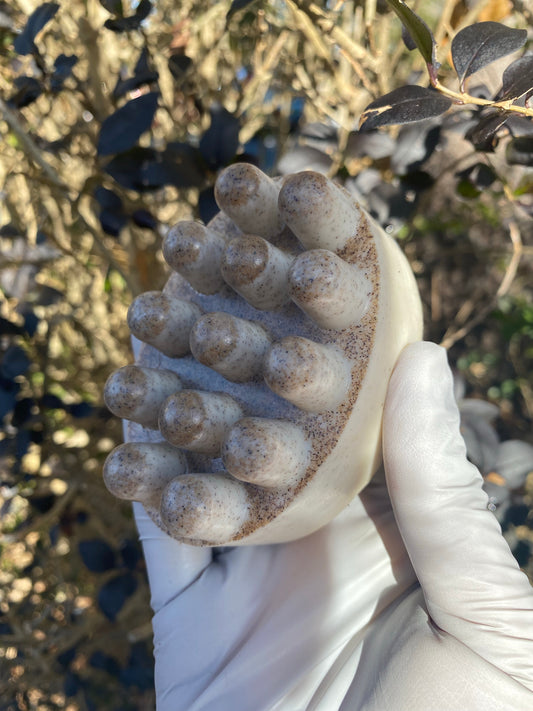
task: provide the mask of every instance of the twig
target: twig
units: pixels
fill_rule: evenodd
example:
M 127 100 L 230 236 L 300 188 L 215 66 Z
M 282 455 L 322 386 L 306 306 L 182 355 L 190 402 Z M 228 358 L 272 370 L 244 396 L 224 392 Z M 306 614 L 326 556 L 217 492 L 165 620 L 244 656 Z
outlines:
M 79 482 L 74 481 L 67 490 L 56 502 L 52 508 L 30 525 L 23 525 L 12 533 L 3 535 L 1 540 L 10 543 L 22 540 L 29 533 L 38 530 L 44 530 L 49 528 L 53 523 L 57 521 L 62 513 L 74 499 L 80 488 Z
M 504 101 L 496 101 L 488 100 L 473 96 L 465 92 L 457 92 L 447 88 L 430 72 L 430 80 L 435 89 L 462 105 L 467 104 L 471 104 L 480 106 L 489 107 L 502 111 L 517 113 L 524 116 L 533 117 L 533 108 L 522 107 L 513 103 L 516 99 L 516 97 L 512 99 Z
M 492 311 L 500 298 L 507 293 L 515 277 L 519 263 L 523 253 L 523 246 L 519 229 L 515 222 L 511 222 L 509 226 L 510 235 L 513 247 L 513 251 L 512 256 L 503 278 L 493 298 L 489 300 L 487 304 L 461 328 L 454 332 L 452 326 L 447 330 L 440 344 L 444 348 L 448 349 L 458 341 L 465 337 L 471 330 L 485 319 Z
M 39 167 L 40 167 L 54 185 L 68 191 L 68 188 L 61 180 L 52 166 L 43 158 L 41 153 L 34 141 L 21 125 L 16 113 L 0 98 L 0 110 L 4 119 L 19 141 L 28 157 Z

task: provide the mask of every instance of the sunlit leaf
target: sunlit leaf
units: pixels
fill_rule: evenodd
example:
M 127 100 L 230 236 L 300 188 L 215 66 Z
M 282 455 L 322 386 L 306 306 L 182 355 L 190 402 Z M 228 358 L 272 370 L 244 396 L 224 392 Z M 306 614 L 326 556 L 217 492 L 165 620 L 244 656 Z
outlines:
M 17 53 L 23 55 L 31 54 L 35 49 L 34 41 L 36 36 L 53 17 L 59 9 L 59 4 L 55 3 L 43 3 L 30 15 L 24 28 L 20 35 L 14 40 L 14 48 Z
M 114 113 L 103 121 L 101 128 L 97 149 L 99 155 L 109 155 L 126 151 L 134 145 L 142 133 L 150 128 L 157 107 L 159 94 L 155 92 L 151 92 L 128 102 Z
M 401 0 L 386 0 L 388 5 L 391 7 L 401 20 L 409 35 L 410 39 L 418 49 L 428 64 L 435 64 L 435 40 L 429 28 L 423 20 Z
M 492 62 L 517 50 L 524 45 L 527 39 L 527 30 L 509 28 L 499 23 L 488 21 L 474 24 L 463 29 L 452 40 L 451 49 L 453 64 L 462 86 L 466 78 Z
M 408 85 L 397 89 L 379 98 L 367 106 L 361 117 L 360 130 L 368 130 L 387 125 L 411 123 L 440 115 L 446 111 L 452 104 L 451 100 L 432 89 L 412 85 Z

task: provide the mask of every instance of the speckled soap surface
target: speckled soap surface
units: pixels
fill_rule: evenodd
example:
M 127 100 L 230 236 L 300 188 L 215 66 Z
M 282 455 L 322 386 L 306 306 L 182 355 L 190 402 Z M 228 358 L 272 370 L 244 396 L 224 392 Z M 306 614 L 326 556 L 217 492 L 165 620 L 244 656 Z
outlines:
M 388 379 L 398 353 L 409 342 L 421 338 L 421 309 L 414 279 L 397 245 L 357 207 L 343 190 L 320 174 L 305 172 L 274 181 L 249 164 L 234 164 L 220 175 L 215 192 L 221 211 L 207 227 L 195 222 L 178 223 L 168 234 L 162 247 L 165 258 L 174 271 L 162 292 L 149 292 L 138 297 L 130 308 L 128 322 L 134 335 L 145 342 L 137 365 L 111 376 L 105 395 L 108 406 L 116 415 L 132 420 L 128 444 L 110 454 L 104 474 L 107 485 L 116 496 L 141 501 L 157 524 L 173 537 L 198 545 L 271 543 L 294 539 L 312 532 L 332 519 L 366 484 L 379 462 L 381 415 Z M 144 460 L 134 460 L 141 441 Z M 168 461 L 176 454 L 175 469 Z

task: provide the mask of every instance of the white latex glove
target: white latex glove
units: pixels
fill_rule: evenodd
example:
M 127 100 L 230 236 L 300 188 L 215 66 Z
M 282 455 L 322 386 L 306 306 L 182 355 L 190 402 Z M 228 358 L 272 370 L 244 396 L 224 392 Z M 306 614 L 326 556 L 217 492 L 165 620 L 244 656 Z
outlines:
M 385 478 L 380 472 L 362 494 L 329 525 L 305 539 L 281 545 L 234 548 L 223 552 L 181 545 L 158 530 L 139 505 L 134 505 L 146 556 L 154 612 L 157 709 L 161 711 L 525 711 L 533 708 L 533 591 L 525 575 L 521 573 L 488 506 L 479 471 L 467 461 L 445 351 L 430 343 L 417 343 L 404 350 L 392 376 L 385 408 L 383 436 Z M 139 426 L 132 426 L 129 435 L 138 438 Z

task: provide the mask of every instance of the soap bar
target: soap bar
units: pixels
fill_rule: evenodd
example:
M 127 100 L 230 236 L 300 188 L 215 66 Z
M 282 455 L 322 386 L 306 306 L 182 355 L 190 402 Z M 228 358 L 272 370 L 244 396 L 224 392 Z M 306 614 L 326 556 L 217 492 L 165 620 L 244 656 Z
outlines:
M 327 524 L 365 487 L 381 462 L 381 423 L 388 382 L 399 353 L 407 344 L 422 338 L 422 309 L 416 283 L 408 263 L 395 241 L 338 185 L 320 173 L 306 171 L 273 180 L 251 164 L 234 164 L 220 174 L 214 190 L 220 213 L 206 226 L 196 221 L 181 221 L 164 237 L 163 254 L 172 271 L 163 291 L 142 293 L 129 308 L 128 321 L 133 336 L 144 342 L 137 363 L 110 376 L 103 397 L 115 415 L 129 419 L 127 443 L 116 448 L 105 461 L 104 478 L 110 492 L 121 498 L 141 501 L 154 522 L 171 537 L 190 544 L 204 546 L 268 544 L 290 541 L 307 535 Z

